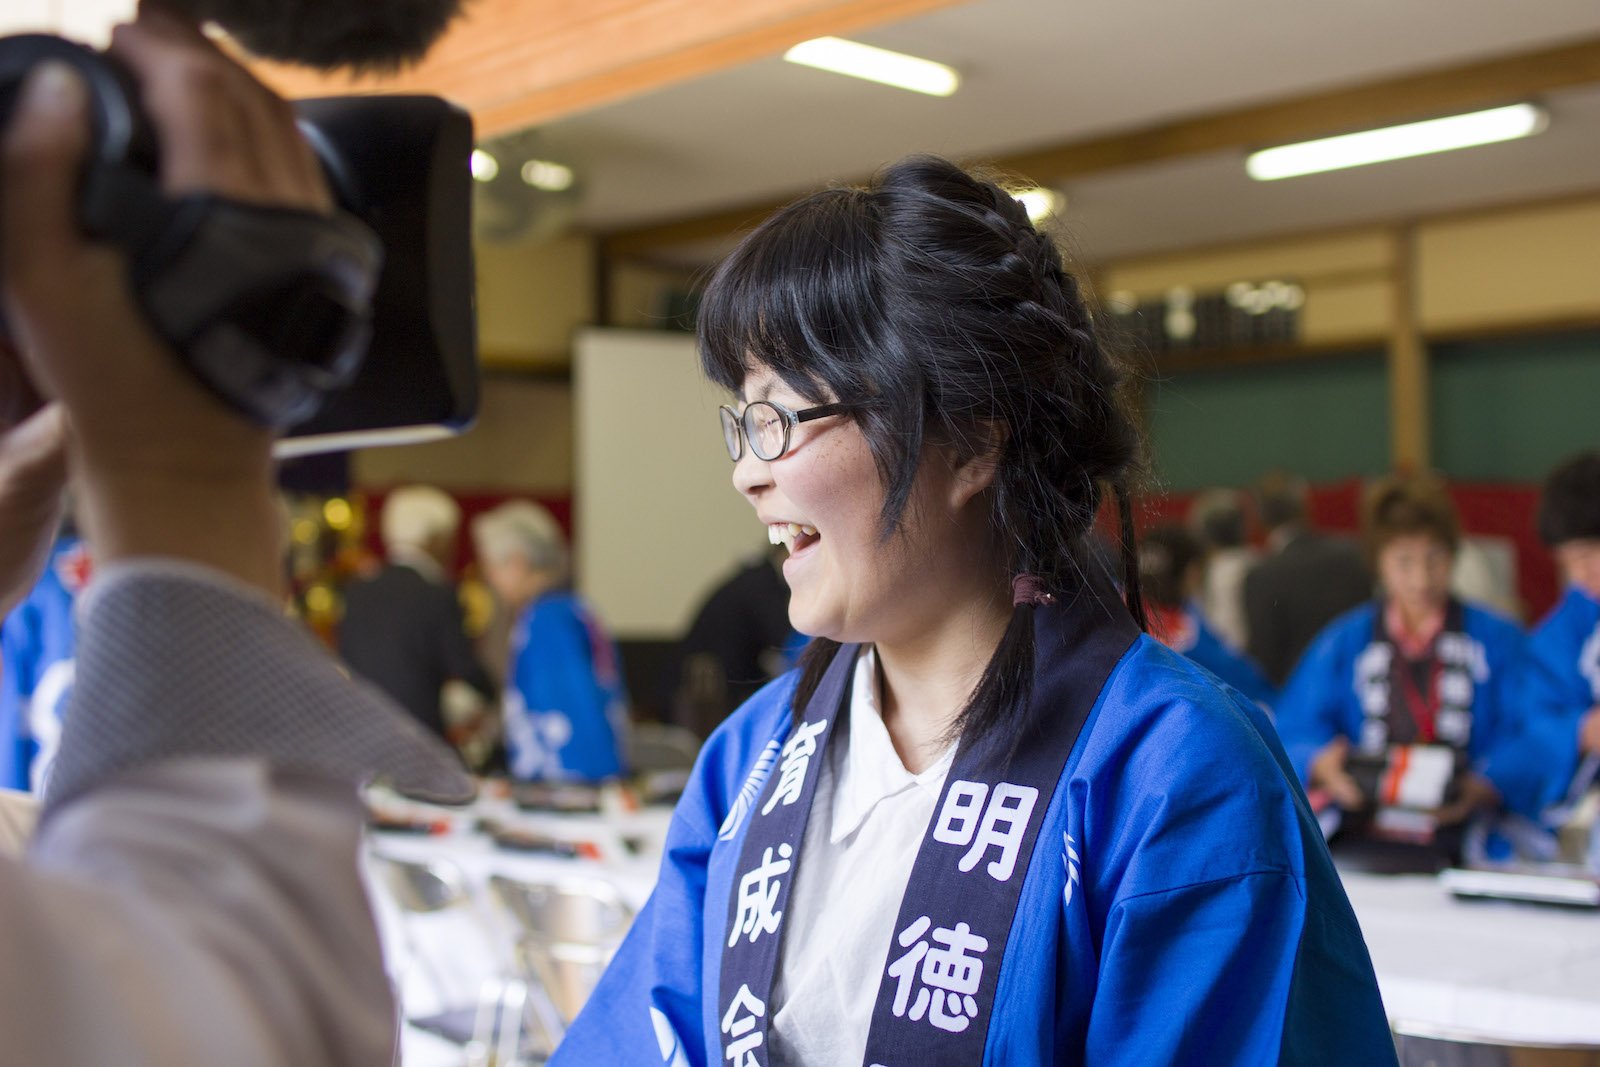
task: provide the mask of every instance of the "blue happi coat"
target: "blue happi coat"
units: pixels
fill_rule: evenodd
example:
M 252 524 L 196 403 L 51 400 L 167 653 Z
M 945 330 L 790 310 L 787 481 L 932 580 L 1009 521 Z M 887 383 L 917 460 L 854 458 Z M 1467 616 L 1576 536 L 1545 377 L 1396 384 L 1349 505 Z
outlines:
M 1534 629 L 1527 642 L 1524 656 L 1517 670 L 1513 699 L 1527 717 L 1528 748 L 1540 758 L 1544 771 L 1537 797 L 1539 808 L 1561 802 L 1579 765 L 1578 734 L 1581 720 L 1590 709 L 1600 704 L 1600 604 L 1577 587 L 1571 587 L 1550 614 Z
M 1138 635 L 1115 660 L 1053 789 L 1039 796 L 1042 823 L 1032 853 L 1017 864 L 1022 886 L 1001 959 L 981 1057 L 985 1064 L 1393 1064 L 1394 1050 L 1366 947 L 1311 813 L 1263 710 L 1219 687 L 1209 673 L 1150 638 Z M 556 1055 L 554 1064 L 720 1065 L 730 1031 L 717 996 L 743 842 L 764 813 L 757 801 L 791 727 L 792 673 L 763 689 L 708 739 L 673 819 L 656 890 Z M 899 886 L 839 886 L 839 892 L 903 892 Z M 741 1065 L 768 1063 L 760 1047 L 735 1057 Z M 970 884 L 977 893 L 993 892 L 979 864 Z M 829 937 L 828 930 L 789 929 L 782 937 Z M 1035 689 L 1034 702 L 1048 715 L 1052 693 Z
M 1269 709 L 1275 705 L 1277 692 L 1254 661 L 1244 654 L 1228 645 L 1206 622 L 1197 606 L 1189 603 L 1182 612 L 1183 625 L 1179 631 L 1167 636 L 1167 645 L 1208 670 L 1249 699 Z
M 1529 744 L 1520 707 L 1511 694 L 1516 662 L 1521 656 L 1525 638 L 1517 625 L 1479 606 L 1464 603 L 1461 607 L 1464 634 L 1477 644 L 1472 671 L 1471 728 L 1466 751 L 1472 769 L 1485 776 L 1501 791 L 1507 809 L 1527 816 L 1536 813 L 1541 783 L 1547 773 L 1537 746 Z M 1373 643 L 1382 602 L 1376 601 L 1359 606 L 1334 619 L 1311 643 L 1283 689 L 1276 707 L 1276 723 L 1290 760 L 1304 782 L 1315 753 L 1337 736 L 1360 742 L 1364 717 L 1358 665 L 1363 654 Z
M 62 538 L 53 548 L 45 571 L 26 599 L 0 625 L 0 786 L 27 791 L 38 788 L 53 761 L 73 682 L 75 646 L 73 603 L 87 576 L 87 558 L 83 544 L 75 538 Z
M 540 597 L 522 611 L 511 632 L 510 665 L 504 703 L 506 743 L 511 774 L 523 780 L 599 781 L 623 773 L 622 743 L 626 733 L 627 703 L 616 646 L 589 610 L 572 592 L 556 591 Z

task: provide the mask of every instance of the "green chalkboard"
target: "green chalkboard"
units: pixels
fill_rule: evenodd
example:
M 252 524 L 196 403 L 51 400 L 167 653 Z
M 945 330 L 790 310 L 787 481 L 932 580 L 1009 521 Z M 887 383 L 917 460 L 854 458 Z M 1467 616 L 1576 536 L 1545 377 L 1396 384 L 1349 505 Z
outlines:
M 1436 345 L 1432 358 L 1433 444 L 1435 466 L 1453 478 L 1468 481 L 1538 482 L 1562 458 L 1577 451 L 1600 447 L 1600 331 Z
M 1316 483 L 1377 474 L 1389 468 L 1388 390 L 1384 357 L 1380 352 L 1236 368 L 1167 374 L 1164 379 L 1149 382 L 1145 391 L 1147 423 L 1152 443 L 1154 471 L 1161 487 L 1177 491 L 1220 485 L 1247 485 L 1274 467 L 1297 473 Z

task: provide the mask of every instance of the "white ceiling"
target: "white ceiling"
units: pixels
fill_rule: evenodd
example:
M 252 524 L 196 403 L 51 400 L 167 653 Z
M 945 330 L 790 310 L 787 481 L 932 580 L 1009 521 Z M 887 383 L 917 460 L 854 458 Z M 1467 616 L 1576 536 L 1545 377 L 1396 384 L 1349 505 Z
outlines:
M 964 75 L 962 90 L 949 99 L 930 98 L 768 59 L 550 124 L 542 132 L 552 151 L 578 166 L 585 179 L 580 223 L 605 231 L 790 195 L 831 180 L 857 177 L 910 151 L 932 151 L 967 158 L 1004 154 L 1312 92 L 1600 36 L 1600 0 L 1347 0 L 1319 4 L 1296 0 L 972 0 L 951 8 L 855 36 L 860 40 L 952 64 Z M 1067 226 L 1090 259 L 1600 188 L 1600 86 L 1551 95 L 1551 129 L 1528 141 L 1264 185 L 1244 178 L 1240 153 L 1220 153 L 1084 177 L 1067 182 Z

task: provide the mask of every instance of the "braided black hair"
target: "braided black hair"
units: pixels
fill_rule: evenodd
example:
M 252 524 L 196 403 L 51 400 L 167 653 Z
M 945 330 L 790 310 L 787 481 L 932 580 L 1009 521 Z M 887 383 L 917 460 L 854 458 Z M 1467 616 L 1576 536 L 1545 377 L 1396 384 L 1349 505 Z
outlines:
M 1124 372 L 1102 345 L 1076 278 L 1065 269 L 1057 244 L 1031 224 L 1021 203 L 999 186 L 938 157 L 916 155 L 890 166 L 866 187 L 824 190 L 795 202 L 761 223 L 717 269 L 703 295 L 698 323 L 702 365 L 709 379 L 736 391 L 756 364 L 768 367 L 799 395 L 814 402 L 845 401 L 866 439 L 886 488 L 881 536 L 892 537 L 904 513 L 926 443 L 944 443 L 970 459 L 998 440 L 999 459 L 989 499 L 994 529 L 1008 575 L 1030 574 L 1057 596 L 1077 596 L 1088 587 L 1086 542 L 1107 487 L 1116 495 L 1121 510 L 1122 580 L 1129 611 L 1144 626 L 1128 494 L 1142 457 L 1141 437 L 1123 396 Z M 1004 637 L 954 730 L 981 735 L 1009 717 L 1030 688 L 1033 657 L 1032 607 L 1017 606 Z M 808 647 L 795 707 L 802 710 L 838 645 L 819 638 Z

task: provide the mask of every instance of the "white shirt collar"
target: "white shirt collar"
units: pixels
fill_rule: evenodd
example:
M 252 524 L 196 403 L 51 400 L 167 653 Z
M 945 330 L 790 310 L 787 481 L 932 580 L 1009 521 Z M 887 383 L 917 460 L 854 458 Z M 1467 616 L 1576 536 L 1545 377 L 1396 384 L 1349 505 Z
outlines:
M 911 788 L 921 788 L 938 797 L 954 756 L 955 744 L 950 745 L 939 759 L 919 774 L 912 774 L 901 761 L 881 716 L 881 701 L 875 652 L 871 645 L 863 647 L 854 668 L 849 720 L 848 745 L 837 767 L 829 839 L 831 844 L 837 844 L 857 830 L 879 802 Z

